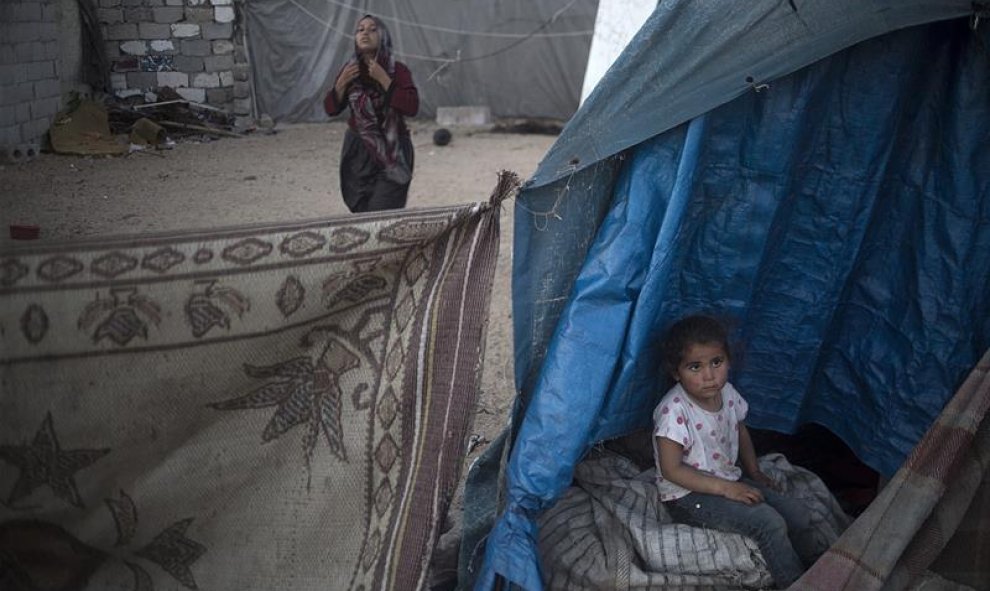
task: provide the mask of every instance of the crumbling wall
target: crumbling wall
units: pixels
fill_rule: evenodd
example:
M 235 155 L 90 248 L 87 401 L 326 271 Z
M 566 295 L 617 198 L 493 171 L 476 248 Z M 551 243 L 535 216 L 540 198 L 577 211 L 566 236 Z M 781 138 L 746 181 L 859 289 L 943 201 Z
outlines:
M 211 105 L 245 117 L 251 114 L 250 74 L 245 51 L 242 21 L 239 17 L 241 0 L 98 0 L 100 21 L 112 72 L 111 83 L 114 93 L 120 98 L 157 93 L 163 87 L 170 87 L 187 100 Z
M 39 140 L 48 129 L 55 115 L 61 107 L 59 75 L 58 4 L 56 0 L 0 0 L 0 160 L 19 160 L 37 153 Z

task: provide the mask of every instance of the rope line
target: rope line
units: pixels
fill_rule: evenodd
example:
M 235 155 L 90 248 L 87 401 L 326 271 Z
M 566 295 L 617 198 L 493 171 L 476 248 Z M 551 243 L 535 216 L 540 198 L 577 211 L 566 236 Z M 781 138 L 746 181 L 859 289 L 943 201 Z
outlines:
M 504 38 L 530 38 L 532 34 L 520 33 L 505 33 L 478 31 L 470 31 L 404 20 L 394 16 L 375 15 L 384 20 L 399 24 L 422 29 L 468 36 Z M 556 37 L 585 36 L 593 34 L 593 30 L 581 31 L 555 32 L 542 33 L 539 37 Z M 352 6 L 338 0 L 323 0 L 329 4 L 337 6 L 353 12 L 366 14 L 366 10 Z M 559 14 L 571 6 L 575 2 L 571 3 L 552 17 L 551 21 L 557 18 Z
M 458 49 L 456 58 L 427 56 L 394 50 L 394 54 L 404 58 L 434 62 L 441 64 L 434 73 L 429 76 L 430 79 L 452 63 L 475 61 L 492 57 L 505 52 L 532 38 L 539 37 L 585 36 L 591 35 L 593 31 L 581 31 L 562 33 L 539 33 L 554 22 L 560 15 L 574 5 L 577 0 L 572 0 L 567 5 L 557 11 L 548 19 L 530 33 L 491 33 L 464 31 L 406 21 L 393 17 L 379 17 L 385 20 L 390 20 L 404 25 L 433 30 L 449 32 L 471 36 L 508 37 L 517 39 L 513 43 L 486 54 L 462 58 Z M 349 39 L 354 40 L 354 35 L 334 27 L 330 22 L 315 14 L 296 0 L 289 0 L 290 3 L 313 20 L 330 30 Z M 333 0 L 324 1 L 353 11 L 364 12 L 363 10 L 352 7 Z

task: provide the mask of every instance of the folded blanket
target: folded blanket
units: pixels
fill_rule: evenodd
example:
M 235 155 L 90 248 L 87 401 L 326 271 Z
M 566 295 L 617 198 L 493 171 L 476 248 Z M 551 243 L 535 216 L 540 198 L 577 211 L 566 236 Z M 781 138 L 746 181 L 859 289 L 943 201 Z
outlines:
M 695 591 L 710 589 L 762 588 L 771 585 L 769 570 L 754 541 L 741 535 L 673 523 L 660 501 L 655 486 L 655 469 L 641 471 L 633 461 L 609 451 L 600 451 L 576 467 L 574 485 L 540 520 L 540 545 L 546 586 L 550 589 L 589 590 L 652 589 Z M 760 457 L 761 468 L 780 485 L 782 491 L 806 502 L 816 531 L 829 546 L 850 522 L 821 480 L 811 472 L 791 464 L 780 453 Z

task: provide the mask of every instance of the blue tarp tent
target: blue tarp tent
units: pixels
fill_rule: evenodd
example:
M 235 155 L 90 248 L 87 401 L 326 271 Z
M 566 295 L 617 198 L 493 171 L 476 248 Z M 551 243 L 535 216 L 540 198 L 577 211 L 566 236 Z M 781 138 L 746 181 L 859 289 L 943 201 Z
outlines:
M 731 377 L 751 403 L 750 425 L 789 433 L 805 423 L 820 423 L 841 437 L 864 462 L 886 476 L 895 471 L 990 343 L 990 26 L 990 4 L 970 1 L 808 0 L 737 2 L 667 0 L 657 9 L 562 133 L 522 192 L 516 206 L 513 282 L 517 399 L 511 428 L 469 475 L 462 568 L 485 590 L 500 576 L 527 589 L 541 589 L 534 519 L 568 487 L 575 465 L 593 444 L 648 426 L 659 388 L 655 344 L 666 325 L 686 312 L 708 309 L 733 318 L 746 355 Z

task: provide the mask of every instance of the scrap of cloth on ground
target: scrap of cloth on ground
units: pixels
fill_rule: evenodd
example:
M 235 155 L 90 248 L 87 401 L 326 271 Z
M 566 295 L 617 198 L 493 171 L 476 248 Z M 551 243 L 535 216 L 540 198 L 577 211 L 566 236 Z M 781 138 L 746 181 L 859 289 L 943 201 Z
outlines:
M 0 261 L 0 588 L 152 589 L 418 589 L 423 586 L 430 554 L 456 484 L 480 379 L 484 332 L 498 246 L 498 206 L 480 204 L 451 208 L 414 210 L 299 223 L 7 249 Z
M 612 452 L 604 452 L 582 462 L 575 470 L 575 485 L 567 490 L 561 500 L 541 517 L 539 546 L 545 569 L 544 578 L 548 589 L 573 590 L 655 589 L 676 590 L 766 588 L 772 584 L 770 574 L 755 542 L 741 535 L 674 523 L 659 501 L 655 481 L 655 468 L 642 471 L 631 460 Z M 782 492 L 801 500 L 807 506 L 813 530 L 823 549 L 835 541 L 850 522 L 821 480 L 811 472 L 790 464 L 782 454 L 771 454 L 760 458 L 761 468 L 780 484 Z

